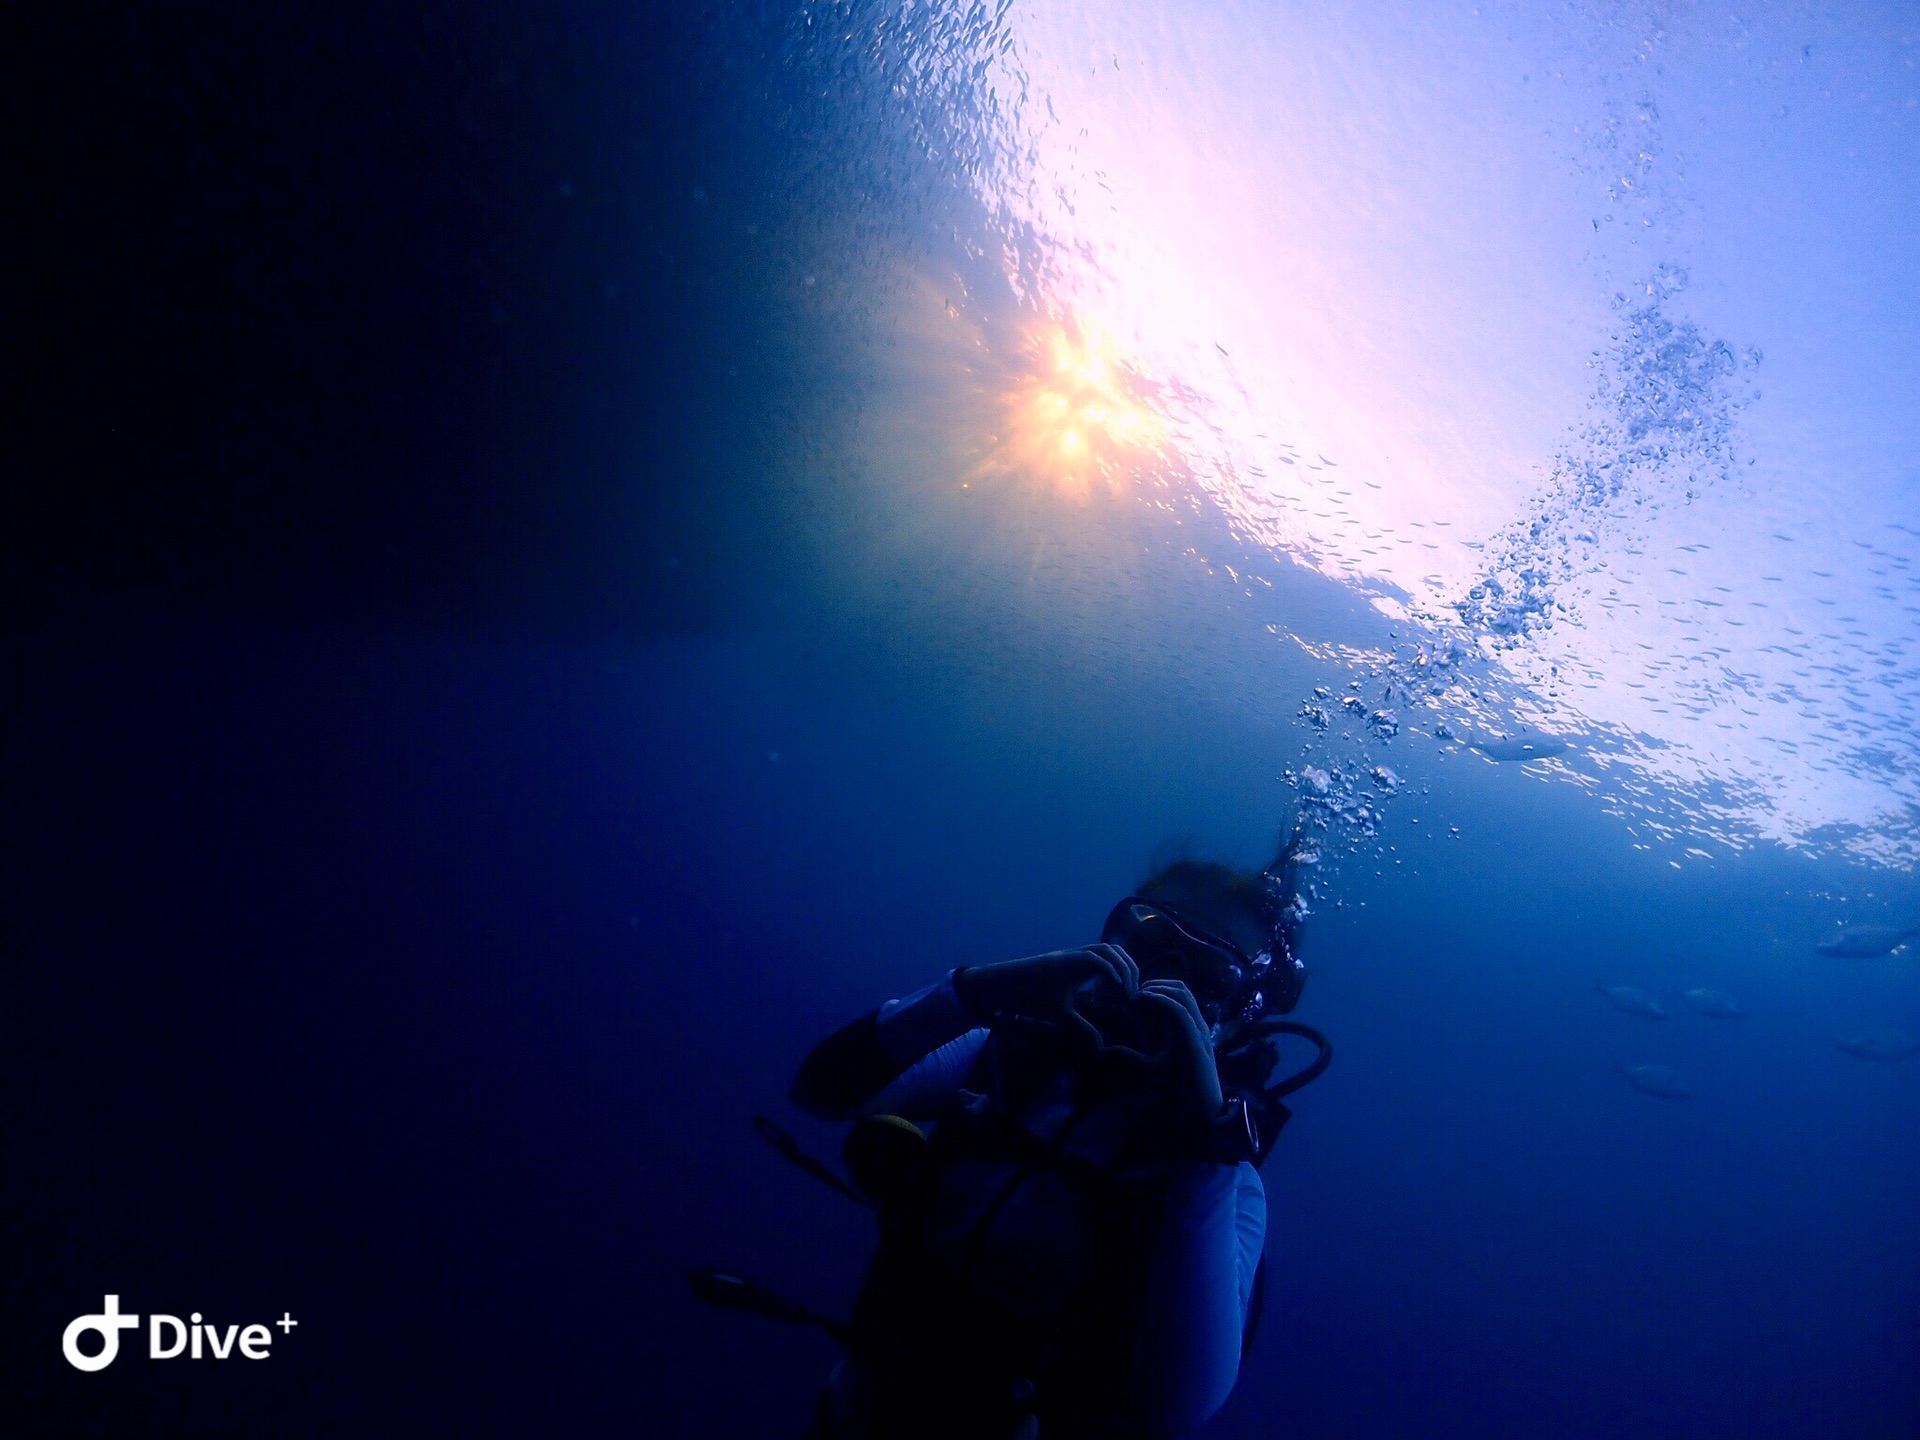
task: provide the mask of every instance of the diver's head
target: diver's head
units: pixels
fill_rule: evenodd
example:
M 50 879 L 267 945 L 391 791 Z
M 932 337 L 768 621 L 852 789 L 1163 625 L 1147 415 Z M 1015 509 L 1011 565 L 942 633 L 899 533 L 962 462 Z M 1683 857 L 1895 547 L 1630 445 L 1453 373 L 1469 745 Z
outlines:
M 1226 942 L 1249 958 L 1269 948 L 1272 927 L 1266 913 L 1265 877 L 1213 862 L 1185 859 L 1172 862 L 1139 884 L 1135 894 L 1182 917 L 1189 925 Z
M 1268 1009 L 1284 1013 L 1295 1005 L 1306 973 L 1293 951 L 1300 913 L 1291 890 L 1291 862 L 1297 850 L 1291 842 L 1273 868 L 1253 874 L 1212 862 L 1181 859 L 1158 870 L 1111 911 L 1101 938 L 1125 948 L 1140 968 L 1142 979 L 1179 979 L 1193 993 L 1210 1025 L 1250 1018 Z

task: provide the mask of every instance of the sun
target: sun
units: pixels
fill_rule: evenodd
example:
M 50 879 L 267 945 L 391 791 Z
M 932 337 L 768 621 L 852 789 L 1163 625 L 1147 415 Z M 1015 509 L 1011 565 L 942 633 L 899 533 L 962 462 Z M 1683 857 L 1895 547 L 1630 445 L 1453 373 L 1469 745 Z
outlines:
M 1051 479 L 1064 490 L 1084 492 L 1096 479 L 1112 483 L 1153 460 L 1166 444 L 1165 424 L 1155 406 L 1155 386 L 1118 355 L 1107 333 L 1087 321 L 1051 317 L 1026 332 L 1023 354 L 999 397 L 1000 433 L 992 437 L 982 471 Z

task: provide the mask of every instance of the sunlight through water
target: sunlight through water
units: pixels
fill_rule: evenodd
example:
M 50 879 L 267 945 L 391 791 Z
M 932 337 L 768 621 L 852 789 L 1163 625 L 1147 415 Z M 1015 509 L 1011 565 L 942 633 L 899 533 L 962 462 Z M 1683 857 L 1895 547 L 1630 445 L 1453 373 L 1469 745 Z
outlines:
M 1021 476 L 1071 495 L 1095 484 L 1191 496 L 1221 517 L 1250 554 L 1306 567 L 1364 596 L 1393 626 L 1393 648 L 1356 653 L 1302 627 L 1274 638 L 1323 658 L 1327 695 L 1271 697 L 1299 717 L 1308 751 L 1290 772 L 1335 824 L 1350 820 L 1380 745 L 1439 742 L 1586 785 L 1648 845 L 1784 843 L 1901 863 L 1920 858 L 1920 663 L 1913 646 L 1920 609 L 1920 312 L 1909 280 L 1920 260 L 1920 36 L 1898 13 L 1739 19 L 1649 5 L 1326 8 L 1241 3 L 1176 14 L 1154 5 L 982 7 L 914 32 L 903 10 L 849 6 L 843 34 L 870 36 L 876 86 L 916 118 L 917 155 L 978 203 L 978 231 L 959 245 L 1000 279 L 951 304 L 978 328 L 999 422 L 976 446 L 976 475 Z
M 995 401 L 1001 422 L 998 434 L 988 436 L 979 474 L 1039 477 L 1070 493 L 1082 492 L 1093 482 L 1116 483 L 1162 460 L 1167 431 L 1152 388 L 1117 351 L 1111 338 L 1089 320 L 1050 317 L 1028 331 L 1019 364 Z

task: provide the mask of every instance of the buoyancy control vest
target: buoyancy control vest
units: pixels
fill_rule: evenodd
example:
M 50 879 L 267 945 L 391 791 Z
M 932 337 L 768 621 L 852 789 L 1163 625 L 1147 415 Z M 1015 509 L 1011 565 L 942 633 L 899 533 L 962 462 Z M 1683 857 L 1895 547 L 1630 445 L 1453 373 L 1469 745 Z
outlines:
M 861 1440 L 1001 1440 L 1034 1433 L 1056 1440 L 1124 1435 L 1145 1271 L 1166 1214 L 1169 1168 L 1194 1158 L 1196 1137 L 1176 1121 L 1138 1071 L 1108 1067 L 1061 1043 L 1057 1033 L 998 1026 L 985 1043 L 954 1103 L 927 1133 L 895 1116 L 870 1116 L 855 1122 L 846 1151 L 878 1139 L 888 1155 L 885 1184 L 848 1185 L 764 1118 L 755 1125 L 789 1160 L 878 1211 L 879 1242 L 848 1322 L 831 1321 L 717 1271 L 692 1271 L 695 1293 L 710 1302 L 828 1330 L 848 1353 L 843 1393 L 822 1407 L 809 1437 L 859 1436 Z M 1331 1056 L 1323 1036 L 1295 1022 L 1264 1021 L 1261 1028 L 1305 1035 L 1321 1048 L 1314 1062 L 1279 1085 L 1261 1087 L 1275 1055 L 1252 1056 L 1236 1077 L 1223 1057 L 1223 1077 L 1259 1130 L 1250 1159 L 1261 1164 L 1289 1113 L 1279 1098 L 1318 1076 Z
M 939 1440 L 1006 1436 L 1029 1413 L 1048 1437 L 1113 1434 L 1125 1407 L 1145 1270 L 1164 1217 L 1169 1167 L 1193 1156 L 1188 1138 L 1140 1079 L 1071 1057 L 1056 1043 L 1015 1030 L 996 1030 L 984 1047 L 956 1103 L 933 1131 L 922 1168 L 880 1204 L 880 1242 L 854 1310 L 850 1341 L 865 1393 L 863 1435 Z

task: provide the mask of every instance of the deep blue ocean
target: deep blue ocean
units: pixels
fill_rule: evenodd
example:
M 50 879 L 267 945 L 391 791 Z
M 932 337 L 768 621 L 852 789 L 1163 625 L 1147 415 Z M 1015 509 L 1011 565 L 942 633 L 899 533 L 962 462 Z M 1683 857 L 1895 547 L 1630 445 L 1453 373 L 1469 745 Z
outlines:
M 0 1430 L 15 1435 L 798 1436 L 836 1352 L 824 1336 L 696 1306 L 685 1270 L 723 1264 L 831 1314 L 851 1306 L 873 1221 L 760 1143 L 755 1114 L 831 1156 L 839 1137 L 786 1102 L 794 1067 L 827 1032 L 955 967 L 1094 941 L 1110 905 L 1173 854 L 1258 867 L 1301 815 L 1318 842 L 1302 1018 L 1335 1047 L 1268 1162 L 1267 1311 L 1233 1397 L 1205 1433 L 1225 1437 L 1914 1437 L 1920 1428 L 1920 942 L 1822 954 L 1858 926 L 1920 927 L 1920 661 L 1920 299 L 1920 23 L 1908 7 L 1726 17 L 1683 5 L 1231 7 L 1185 23 L 1145 7 L 816 4 L 658 8 L 580 2 L 548 7 L 96 7 L 17 26 L 8 149 L 32 203 L 11 226 L 1 756 L 6 1124 Z M 62 1360 L 61 1329 L 114 1293 L 126 1312 L 292 1321 L 263 1362 L 148 1358 L 144 1329 L 95 1374 Z

